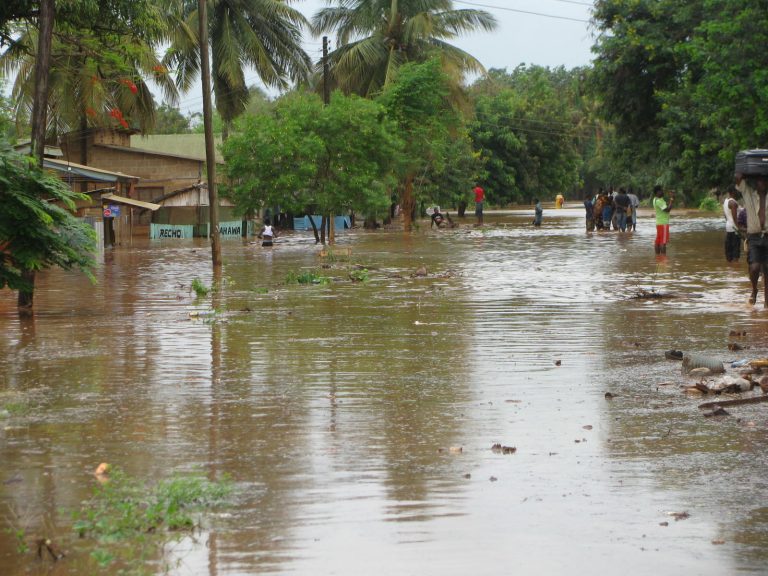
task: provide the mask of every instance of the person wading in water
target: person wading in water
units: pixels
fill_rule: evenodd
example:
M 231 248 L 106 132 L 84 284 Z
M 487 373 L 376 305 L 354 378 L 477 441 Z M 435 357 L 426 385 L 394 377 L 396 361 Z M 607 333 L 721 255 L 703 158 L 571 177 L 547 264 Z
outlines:
M 747 232 L 749 275 L 751 286 L 750 304 L 756 304 L 759 278 L 762 271 L 764 286 L 764 307 L 768 308 L 768 284 L 766 284 L 766 276 L 768 272 L 768 228 L 766 228 L 766 194 L 768 190 L 768 177 L 762 176 L 745 178 L 741 173 L 736 173 L 736 188 L 742 195 L 747 215 Z

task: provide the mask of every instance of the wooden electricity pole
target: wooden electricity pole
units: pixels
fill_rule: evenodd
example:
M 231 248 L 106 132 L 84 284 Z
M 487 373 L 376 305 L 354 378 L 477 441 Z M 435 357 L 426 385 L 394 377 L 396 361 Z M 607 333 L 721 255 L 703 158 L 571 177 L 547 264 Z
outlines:
M 330 87 L 328 77 L 329 73 L 328 56 L 328 36 L 323 36 L 323 60 L 322 64 L 323 74 L 323 101 L 326 106 L 330 104 Z M 328 216 L 328 240 L 330 245 L 333 245 L 335 241 L 334 214 L 330 213 Z M 325 238 L 325 227 L 323 227 L 323 232 L 322 237 Z M 324 217 L 323 222 L 324 224 L 325 218 Z
M 203 114 L 205 138 L 210 224 L 210 235 L 212 250 L 212 257 L 214 277 L 218 277 L 221 273 L 222 263 L 219 227 L 219 205 L 216 184 L 216 170 L 215 149 L 212 125 L 211 76 L 209 58 L 207 6 L 207 0 L 198 0 L 199 24 L 199 36 L 203 105 Z

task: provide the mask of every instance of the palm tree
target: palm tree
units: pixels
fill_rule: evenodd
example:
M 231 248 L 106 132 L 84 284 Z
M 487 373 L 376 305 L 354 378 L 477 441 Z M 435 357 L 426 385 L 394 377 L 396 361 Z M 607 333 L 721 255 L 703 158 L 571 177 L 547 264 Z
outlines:
M 471 55 L 447 42 L 464 33 L 479 29 L 490 31 L 496 28 L 496 19 L 485 11 L 470 9 L 454 10 L 452 0 L 337 0 L 338 6 L 322 9 L 312 18 L 312 30 L 315 35 L 336 31 L 338 47 L 328 55 L 332 83 L 346 93 L 356 93 L 363 96 L 372 96 L 393 81 L 401 64 L 412 61 L 423 62 L 438 53 L 444 72 L 458 81 L 463 74 L 485 72 L 482 64 Z
M 97 50 L 93 39 L 85 35 L 78 37 L 70 30 L 54 29 L 48 77 L 49 90 L 46 134 L 51 136 L 95 126 L 107 126 L 138 127 L 145 131 L 153 126 L 155 118 L 155 104 L 148 82 L 149 77 L 160 88 L 166 101 L 173 103 L 179 98 L 175 85 L 156 55 L 153 46 L 141 39 L 122 37 L 115 40 L 115 48 L 106 50 L 100 42 L 101 50 Z M 33 105 L 35 82 L 34 73 L 38 32 L 33 28 L 28 28 L 7 51 L 0 56 L 0 74 L 7 76 L 15 75 L 11 93 L 17 119 L 25 122 Z
M 212 56 L 212 75 L 216 107 L 226 126 L 245 110 L 249 96 L 244 67 L 252 67 L 266 85 L 286 89 L 291 81 L 305 80 L 311 67 L 311 60 L 301 47 L 301 28 L 309 24 L 301 13 L 282 0 L 208 0 L 209 33 Z M 184 92 L 188 91 L 200 73 L 197 0 L 182 0 L 179 21 L 164 60 L 165 65 L 175 70 L 177 86 Z

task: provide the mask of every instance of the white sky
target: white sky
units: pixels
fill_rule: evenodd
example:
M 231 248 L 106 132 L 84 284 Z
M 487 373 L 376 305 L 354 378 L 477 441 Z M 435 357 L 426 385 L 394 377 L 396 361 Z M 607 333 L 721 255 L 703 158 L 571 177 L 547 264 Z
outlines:
M 510 71 L 522 63 L 554 67 L 562 65 L 568 68 L 589 64 L 591 59 L 590 49 L 593 41 L 588 22 L 591 14 L 592 2 L 588 0 L 470 0 L 466 1 L 454 0 L 454 9 L 473 9 L 484 10 L 492 14 L 498 21 L 497 30 L 493 33 L 480 32 L 458 38 L 452 43 L 476 57 L 487 68 L 506 68 Z M 199 111 L 202 106 L 199 83 L 192 91 L 181 97 L 179 106 L 183 113 Z M 320 9 L 327 5 L 326 0 L 294 0 L 293 5 L 309 19 Z M 318 60 L 322 53 L 322 40 L 306 35 L 304 48 L 313 60 Z M 255 72 L 246 75 L 250 84 L 261 84 Z

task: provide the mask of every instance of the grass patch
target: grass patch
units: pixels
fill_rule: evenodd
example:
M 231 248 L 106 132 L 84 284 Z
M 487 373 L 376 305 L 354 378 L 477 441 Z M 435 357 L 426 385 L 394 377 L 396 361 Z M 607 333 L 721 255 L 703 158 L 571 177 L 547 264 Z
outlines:
M 211 289 L 204 284 L 199 278 L 194 278 L 191 284 L 192 291 L 193 290 L 198 298 L 201 298 L 206 296 L 210 293 Z
M 708 197 L 703 198 L 699 206 L 699 210 L 713 212 L 719 211 L 721 209 L 721 205 L 716 198 Z
M 365 268 L 356 268 L 349 271 L 349 277 L 352 281 L 357 282 L 367 282 L 370 276 L 369 271 Z
M 232 486 L 228 481 L 212 482 L 201 476 L 176 476 L 159 482 L 153 486 L 148 486 L 116 469 L 110 473 L 108 481 L 96 487 L 92 497 L 73 514 L 73 529 L 79 537 L 93 539 L 99 546 L 90 553 L 92 559 L 103 568 L 115 563 L 132 563 L 138 556 L 147 557 L 167 539 L 192 530 L 198 523 L 198 519 L 205 509 L 224 502 L 232 493 Z
M 317 271 L 312 270 L 308 271 L 300 271 L 302 272 L 291 271 L 285 276 L 285 284 L 328 284 L 331 282 L 331 278 L 320 275 Z
M 31 406 L 26 402 L 20 401 L 14 402 L 8 402 L 0 405 L 0 418 L 5 412 L 9 416 L 23 416 L 29 414 L 31 410 Z
M 348 263 L 351 259 L 351 249 L 344 247 L 329 247 L 320 251 L 319 255 L 325 262 L 330 264 L 339 263 Z

